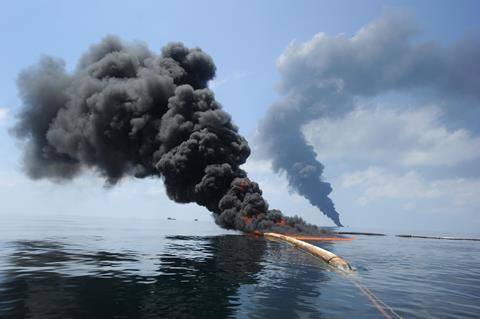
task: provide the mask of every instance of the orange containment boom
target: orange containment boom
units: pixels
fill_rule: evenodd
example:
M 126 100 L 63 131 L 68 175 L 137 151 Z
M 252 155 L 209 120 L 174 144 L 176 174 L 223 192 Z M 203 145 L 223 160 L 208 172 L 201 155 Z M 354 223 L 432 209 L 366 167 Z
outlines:
M 338 269 L 345 271 L 351 271 L 352 269 L 348 262 L 341 257 L 336 255 L 331 252 L 290 236 L 280 234 L 271 232 L 264 233 L 262 234 L 266 237 L 272 238 L 284 241 L 289 243 L 321 259 L 331 266 Z

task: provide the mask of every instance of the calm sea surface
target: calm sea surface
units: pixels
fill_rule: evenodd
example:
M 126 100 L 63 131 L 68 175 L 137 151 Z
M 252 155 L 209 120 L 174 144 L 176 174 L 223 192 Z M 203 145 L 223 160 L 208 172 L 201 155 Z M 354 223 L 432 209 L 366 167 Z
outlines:
M 342 242 L 312 242 L 346 258 L 357 269 L 352 275 L 344 275 L 330 269 L 314 257 L 283 243 L 223 231 L 210 222 L 117 218 L 88 218 L 65 216 L 35 218 L 18 216 L 14 218 L 0 217 L 0 318 L 236 318 L 379 318 L 400 316 L 406 318 L 480 318 L 480 242 L 357 236 L 357 240 Z M 361 288 L 366 288 L 384 303 L 383 309 L 391 309 L 382 313 L 371 299 Z

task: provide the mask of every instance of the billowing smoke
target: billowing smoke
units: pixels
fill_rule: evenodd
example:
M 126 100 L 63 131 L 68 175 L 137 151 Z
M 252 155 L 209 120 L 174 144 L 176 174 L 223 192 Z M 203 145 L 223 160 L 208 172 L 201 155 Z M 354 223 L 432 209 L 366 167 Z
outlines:
M 248 179 L 246 172 L 239 168 L 251 153 L 246 139 L 238 134 L 238 129 L 207 87 L 207 82 L 215 76 L 215 66 L 210 56 L 197 48 L 190 49 L 179 43 L 171 43 L 164 47 L 160 55 L 154 54 L 143 44 L 126 44 L 110 35 L 82 56 L 75 71 L 71 74 L 65 72 L 64 62 L 45 56 L 39 63 L 20 74 L 18 84 L 23 107 L 14 133 L 25 142 L 24 161 L 27 174 L 34 179 L 45 178 L 59 181 L 71 179 L 86 170 L 93 170 L 105 178 L 108 185 L 113 185 L 126 176 L 162 178 L 168 197 L 179 203 L 195 202 L 212 212 L 217 224 L 226 228 L 247 231 L 273 229 L 293 232 L 316 232 L 317 228 L 305 224 L 299 217 L 285 218 L 279 211 L 269 210 L 258 184 Z
M 280 101 L 272 105 L 258 129 L 260 149 L 272 160 L 272 167 L 277 172 L 285 172 L 291 188 L 306 198 L 317 207 L 336 224 L 340 225 L 339 215 L 329 197 L 332 188 L 324 179 L 322 175 L 324 167 L 317 159 L 317 155 L 312 146 L 307 143 L 302 130 L 308 122 L 323 117 L 338 117 L 351 110 L 358 98 L 372 97 L 397 91 L 422 94 L 431 97 L 440 97 L 442 102 L 455 97 L 480 99 L 480 39 L 477 34 L 466 37 L 446 48 L 431 42 L 421 43 L 413 43 L 413 39 L 417 32 L 417 27 L 410 17 L 402 12 L 390 11 L 380 18 L 362 28 L 352 37 L 341 34 L 333 37 L 318 32 L 311 40 L 304 43 L 292 42 L 278 59 L 277 65 L 281 75 L 279 90 L 283 97 Z M 475 121 L 478 128 L 478 112 L 472 114 L 473 108 L 462 108 L 457 102 L 454 108 L 445 112 L 453 112 L 458 119 L 460 115 Z

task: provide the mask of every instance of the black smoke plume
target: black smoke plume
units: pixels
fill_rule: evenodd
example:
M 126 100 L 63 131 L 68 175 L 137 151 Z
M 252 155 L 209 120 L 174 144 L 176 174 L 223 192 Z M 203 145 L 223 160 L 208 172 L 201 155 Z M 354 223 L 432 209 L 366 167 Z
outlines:
M 269 210 L 258 184 L 248 179 L 246 172 L 239 168 L 251 153 L 247 141 L 238 133 L 238 129 L 207 87 L 208 81 L 215 76 L 215 66 L 211 58 L 199 48 L 190 49 L 179 43 L 171 43 L 164 47 L 160 55 L 154 54 L 143 44 L 127 44 L 110 35 L 82 56 L 75 71 L 71 74 L 67 73 L 61 60 L 45 57 L 39 63 L 21 73 L 18 82 L 23 108 L 14 131 L 17 137 L 25 141 L 24 161 L 27 174 L 34 179 L 45 178 L 59 181 L 72 179 L 86 169 L 95 171 L 106 179 L 107 184 L 113 185 L 126 176 L 162 178 L 168 197 L 179 203 L 195 202 L 212 212 L 217 224 L 225 228 L 246 231 L 273 229 L 292 232 L 316 232 L 318 228 L 305 224 L 299 217 L 286 218 L 278 210 Z

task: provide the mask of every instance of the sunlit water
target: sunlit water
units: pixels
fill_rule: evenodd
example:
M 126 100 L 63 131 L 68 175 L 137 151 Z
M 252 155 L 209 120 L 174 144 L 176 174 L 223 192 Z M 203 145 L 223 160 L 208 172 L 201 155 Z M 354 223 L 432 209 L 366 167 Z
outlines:
M 480 242 L 409 239 L 393 237 L 359 237 L 355 240 L 342 242 L 313 242 L 346 258 L 356 269 L 354 274 L 344 275 L 327 267 L 316 258 L 285 244 L 254 237 L 225 232 L 208 222 L 129 219 L 86 218 L 65 216 L 34 218 L 2 218 L 0 226 L 0 318 L 290 318 L 383 318 L 384 316 L 353 282 L 369 289 L 397 314 L 405 318 L 480 318 Z

